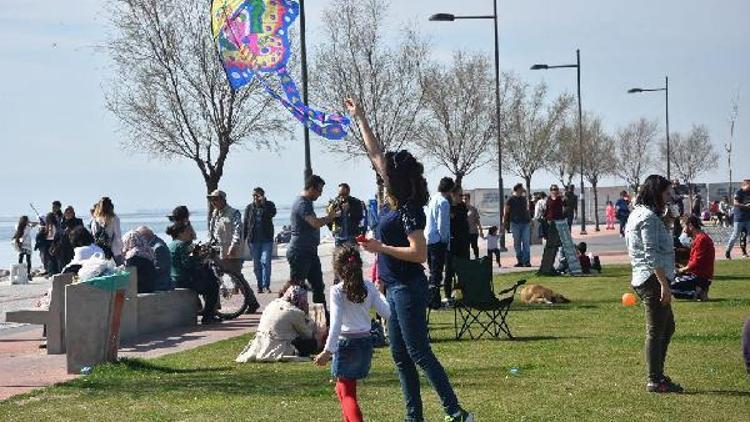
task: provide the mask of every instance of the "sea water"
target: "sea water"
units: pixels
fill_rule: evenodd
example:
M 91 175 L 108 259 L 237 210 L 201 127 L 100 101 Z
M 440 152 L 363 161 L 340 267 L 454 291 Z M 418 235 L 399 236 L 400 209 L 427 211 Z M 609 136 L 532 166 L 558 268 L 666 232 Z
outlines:
M 168 210 L 153 211 L 119 214 L 122 234 L 141 226 L 147 226 L 168 243 L 171 239 L 166 234 L 166 229 L 170 223 L 166 216 L 172 212 Z M 9 270 L 10 265 L 17 262 L 18 256 L 11 242 L 19 217 L 0 217 L 0 269 Z M 200 242 L 208 240 L 207 223 L 207 211 L 191 211 L 191 221 Z M 274 223 L 277 234 L 284 225 L 290 225 L 291 206 L 278 206 Z M 34 251 L 32 255 L 32 264 L 34 268 L 42 266 L 38 251 Z M 325 226 L 321 231 L 321 239 L 332 236 Z M 325 212 L 324 207 L 316 208 L 317 215 L 322 216 Z M 36 227 L 31 233 L 33 245 L 37 231 Z M 84 218 L 85 227 L 90 227 L 90 218 Z M 29 215 L 33 222 L 33 217 Z

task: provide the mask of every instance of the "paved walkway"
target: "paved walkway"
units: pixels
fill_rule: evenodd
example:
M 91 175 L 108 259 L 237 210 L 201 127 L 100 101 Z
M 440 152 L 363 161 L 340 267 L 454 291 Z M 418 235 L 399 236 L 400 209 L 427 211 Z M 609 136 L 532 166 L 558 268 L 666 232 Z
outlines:
M 0 378 L 0 400 L 38 388 L 66 381 L 77 377 L 66 373 L 65 355 L 47 355 L 46 351 L 38 348 L 42 340 L 42 329 L 38 326 L 4 324 L 5 311 L 31 307 L 49 287 L 49 280 L 35 279 L 31 284 L 22 286 L 13 286 L 6 282 L 0 283 Z M 212 326 L 175 330 L 139 339 L 133 343 L 123 345 L 120 350 L 120 357 L 153 358 L 190 349 L 254 331 L 259 318 L 257 314 L 243 316 L 235 320 Z M 590 251 L 601 256 L 603 265 L 628 262 L 623 240 L 616 233 L 604 231 L 580 237 L 574 229 L 574 240 L 586 240 Z M 288 278 L 289 270 L 285 258 L 279 258 L 274 261 L 271 289 L 276 293 Z M 332 280 L 331 245 L 324 245 L 319 248 L 325 280 Z M 542 251 L 541 245 L 533 245 L 532 250 L 532 263 L 539 263 Z M 264 306 L 278 296 L 274 293 L 258 295 L 259 302 Z M 248 263 L 243 271 L 254 289 L 255 279 L 252 273 L 252 263 Z M 511 252 L 503 254 L 503 264 L 511 265 L 516 261 Z M 494 271 L 500 273 L 530 270 L 526 268 L 505 267 Z M 364 254 L 366 265 L 370 266 L 373 258 L 371 254 Z M 723 257 L 723 249 L 717 246 L 717 258 Z M 508 238 L 508 247 L 512 250 L 512 239 Z M 480 254 L 485 254 L 483 244 Z

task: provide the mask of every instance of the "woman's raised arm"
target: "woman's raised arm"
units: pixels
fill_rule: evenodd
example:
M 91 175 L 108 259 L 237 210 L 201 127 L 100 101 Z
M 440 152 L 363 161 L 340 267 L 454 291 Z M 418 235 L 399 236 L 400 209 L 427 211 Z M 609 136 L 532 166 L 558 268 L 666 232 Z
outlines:
M 368 157 L 371 161 L 378 175 L 384 180 L 386 179 L 386 167 L 385 154 L 372 131 L 360 105 L 355 102 L 352 98 L 345 99 L 345 105 L 350 114 L 353 116 L 358 125 L 363 138 Z

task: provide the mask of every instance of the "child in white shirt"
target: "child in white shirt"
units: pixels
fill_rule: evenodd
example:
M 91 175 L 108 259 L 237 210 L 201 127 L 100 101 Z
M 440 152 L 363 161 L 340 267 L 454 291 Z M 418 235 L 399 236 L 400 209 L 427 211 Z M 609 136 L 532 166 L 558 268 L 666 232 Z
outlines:
M 498 265 L 498 267 L 502 267 L 501 263 L 500 254 L 500 250 L 498 246 L 498 239 L 499 239 L 497 226 L 491 226 L 488 231 L 488 235 L 485 237 L 487 246 L 487 256 L 491 258 L 494 257 Z
M 315 365 L 324 366 L 333 357 L 331 372 L 336 381 L 336 392 L 340 402 L 345 421 L 362 421 L 362 414 L 357 402 L 356 389 L 357 379 L 365 378 L 369 373 L 373 352 L 373 340 L 370 333 L 371 323 L 370 310 L 375 309 L 377 313 L 386 319 L 390 317 L 390 308 L 385 298 L 374 284 L 363 280 L 362 260 L 357 248 L 353 246 L 343 246 L 336 249 L 333 264 L 337 282 L 330 288 L 330 325 L 328 338 L 323 351 L 315 359 Z

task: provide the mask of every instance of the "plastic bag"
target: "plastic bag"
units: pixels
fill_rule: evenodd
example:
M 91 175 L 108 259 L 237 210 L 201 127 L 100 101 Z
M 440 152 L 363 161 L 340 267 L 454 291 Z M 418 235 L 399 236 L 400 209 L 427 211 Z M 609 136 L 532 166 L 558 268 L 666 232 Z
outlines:
M 79 281 L 85 281 L 94 278 L 114 274 L 117 270 L 116 266 L 113 260 L 109 259 L 106 259 L 104 255 L 100 253 L 96 253 L 88 259 L 82 262 L 82 266 L 78 272 L 78 277 Z

